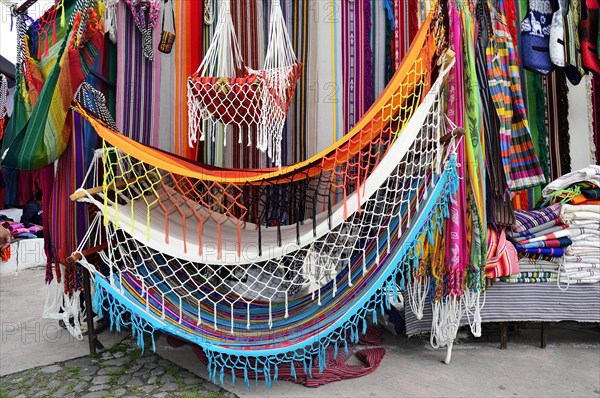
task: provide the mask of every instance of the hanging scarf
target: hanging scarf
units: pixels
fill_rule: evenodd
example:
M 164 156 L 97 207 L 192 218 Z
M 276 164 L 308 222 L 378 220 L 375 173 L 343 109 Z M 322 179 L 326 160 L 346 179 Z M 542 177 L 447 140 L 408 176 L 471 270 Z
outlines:
M 465 156 L 467 169 L 465 172 L 467 179 L 466 199 L 468 208 L 466 221 L 471 233 L 467 234 L 468 244 L 468 252 L 471 256 L 470 262 L 473 278 L 470 282 L 470 286 L 479 290 L 483 277 L 482 269 L 485 265 L 487 256 L 486 217 L 484 194 L 485 190 L 484 148 L 481 110 L 475 62 L 475 32 L 474 19 L 468 6 L 463 5 L 459 7 L 462 20 L 463 34 L 464 72 L 464 96 L 466 116 L 464 145 L 466 150 Z
M 593 124 L 593 148 L 590 148 L 596 152 L 595 153 L 596 164 L 600 164 L 600 75 L 592 75 L 592 90 Z
M 570 144 L 569 124 L 568 115 L 568 88 L 566 76 L 563 70 L 556 70 L 547 77 L 543 79 L 546 83 L 547 102 L 548 106 L 546 114 L 548 129 L 548 145 L 550 169 L 550 178 L 554 180 L 571 171 Z
M 595 72 L 596 74 L 600 73 L 600 60 L 598 57 L 598 50 L 597 46 L 598 38 L 599 8 L 599 0 L 586 0 L 582 8 L 582 18 L 579 27 L 579 31 L 581 46 L 581 53 L 583 68 L 589 71 Z
M 132 14 L 133 19 L 136 25 L 142 34 L 142 47 L 144 56 L 151 61 L 154 61 L 154 49 L 153 30 L 157 23 L 160 13 L 159 0 L 125 0 Z
M 344 123 L 344 132 L 350 131 L 373 102 L 372 91 L 372 53 L 369 35 L 371 28 L 371 9 L 370 0 L 357 0 L 350 2 L 343 2 L 341 15 L 342 27 L 342 38 L 343 94 L 341 98 L 343 103 Z
M 446 266 L 448 271 L 447 296 L 461 297 L 468 260 L 466 235 L 465 180 L 466 173 L 464 144 L 464 140 L 459 144 L 457 162 L 463 166 L 459 168 L 460 184 L 455 198 L 450 207 L 450 216 L 447 226 L 447 234 L 448 244 L 446 248 Z M 448 4 L 450 25 L 449 38 L 456 56 L 456 62 L 454 68 L 454 74 L 450 74 L 448 86 L 448 117 L 458 126 L 462 126 L 464 122 L 464 99 L 463 94 L 464 84 L 463 80 L 462 39 L 463 32 L 461 19 L 454 4 Z
M 566 15 L 564 31 L 565 35 L 565 72 L 567 77 L 572 84 L 575 85 L 579 84 L 585 72 L 582 66 L 582 61 L 580 47 L 579 29 L 581 10 L 581 0 L 569 0 L 567 15 Z
M 8 112 L 7 105 L 7 98 L 9 94 L 8 89 L 8 83 L 6 77 L 2 74 L 0 74 L 0 141 L 4 135 L 5 119 Z
M 162 62 L 152 62 L 147 55 L 146 40 L 142 31 L 135 26 L 131 21 L 137 18 L 132 12 L 130 7 L 121 2 L 117 6 L 118 23 L 117 28 L 117 62 L 118 66 L 116 81 L 116 118 L 118 129 L 131 138 L 146 145 L 157 147 L 159 142 L 159 123 L 161 98 L 162 70 Z M 148 30 L 150 34 L 159 33 L 152 30 Z M 168 103 L 172 113 L 172 104 Z
M 535 186 L 545 181 L 531 139 L 522 93 L 519 69 L 515 50 L 503 16 L 495 9 L 490 6 L 490 11 L 493 33 L 490 37 L 486 51 L 487 56 L 489 85 L 500 123 L 500 145 L 503 164 L 508 186 L 513 191 Z
M 478 36 L 476 54 L 476 67 L 481 103 L 481 112 L 483 120 L 485 150 L 486 178 L 486 213 L 488 223 L 508 227 L 514 223 L 514 216 L 512 204 L 508 197 L 508 189 L 500 152 L 499 120 L 495 109 L 489 87 L 487 73 L 486 50 L 491 32 L 491 23 L 486 1 L 479 1 L 477 7 Z

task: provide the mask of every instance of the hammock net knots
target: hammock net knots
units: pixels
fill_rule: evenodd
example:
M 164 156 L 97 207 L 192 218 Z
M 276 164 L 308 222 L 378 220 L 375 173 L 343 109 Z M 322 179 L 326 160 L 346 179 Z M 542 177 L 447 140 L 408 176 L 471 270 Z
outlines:
M 193 146 L 198 140 L 202 141 L 207 137 L 212 140 L 221 135 L 226 138 L 226 130 L 232 127 L 244 128 L 248 131 L 247 146 L 252 144 L 252 128 L 256 133 L 256 147 L 266 153 L 276 166 L 281 165 L 281 148 L 282 132 L 287 113 L 302 66 L 296 57 L 288 34 L 279 0 L 271 0 L 271 7 L 269 27 L 269 38 L 264 66 L 263 70 L 254 70 L 244 64 L 232 20 L 229 0 L 223 0 L 221 4 L 216 29 L 210 45 L 198 69 L 188 80 L 189 145 Z M 239 144 L 243 142 L 242 133 L 237 129 Z
M 102 175 L 103 185 L 97 189 L 80 189 L 80 200 L 91 202 L 103 212 L 106 249 L 100 253 L 101 264 L 95 267 L 84 259 L 80 262 L 93 273 L 96 287 L 95 309 L 106 314 L 117 328 L 128 324 L 143 348 L 143 336 L 160 330 L 199 345 L 207 356 L 210 380 L 223 382 L 226 374 L 244 374 L 244 382 L 249 385 L 249 371 L 263 376 L 268 384 L 277 379 L 279 366 L 301 364 L 306 374 L 316 360 L 321 370 L 325 367 L 327 347 L 346 350 L 377 318 L 420 269 L 424 247 L 438 245 L 450 201 L 459 186 L 454 152 L 444 153 L 439 139 L 445 128 L 443 87 L 454 58 L 440 55 L 436 33 L 441 28 L 428 19 L 420 31 L 409 54 L 378 101 L 343 139 L 309 160 L 283 168 L 256 170 L 217 169 L 194 163 L 129 140 L 79 106 L 75 109 L 91 123 L 104 141 L 96 171 Z

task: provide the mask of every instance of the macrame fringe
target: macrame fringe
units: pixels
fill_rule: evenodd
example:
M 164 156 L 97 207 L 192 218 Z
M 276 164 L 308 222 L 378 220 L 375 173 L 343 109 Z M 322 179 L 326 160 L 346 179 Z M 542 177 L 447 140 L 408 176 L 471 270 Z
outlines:
M 481 322 L 482 324 L 481 311 L 485 304 L 486 293 L 484 289 L 482 298 L 481 291 L 471 290 L 467 287 L 461 297 L 464 308 L 471 331 L 474 337 L 481 337 Z
M 64 293 L 64 279 L 60 280 L 55 279 L 46 285 L 46 298 L 42 318 L 49 319 L 62 320 L 70 334 L 78 340 L 83 340 L 82 323 L 82 317 L 80 303 L 80 297 L 81 293 L 77 291 L 72 294 L 68 294 Z M 71 326 L 71 318 L 74 324 Z
M 450 363 L 453 344 L 456 337 L 457 333 L 463 313 L 461 299 L 456 296 L 451 296 L 432 304 L 433 315 L 431 332 L 430 337 L 430 344 L 435 348 L 447 347 L 447 355 L 445 361 L 446 364 Z
M 426 299 L 429 297 L 430 285 L 431 277 L 427 275 L 424 276 L 416 277 L 411 280 L 407 283 L 407 287 L 408 299 L 410 308 L 415 315 L 418 320 L 421 320 L 423 316 Z
M 110 282 L 100 275 L 95 275 L 95 284 L 94 307 L 99 316 L 108 314 L 111 326 L 118 331 L 124 326 L 130 326 L 140 348 L 144 349 L 144 335 L 149 334 L 152 338 L 152 350 L 155 350 L 154 331 L 160 329 L 176 335 L 202 347 L 208 359 L 208 372 L 210 381 L 223 385 L 226 373 L 232 375 L 232 383 L 235 383 L 235 370 L 243 370 L 246 389 L 250 387 L 249 370 L 256 374 L 255 382 L 258 386 L 258 374 L 264 375 L 266 385 L 270 388 L 278 377 L 278 367 L 284 363 L 290 363 L 294 374 L 294 362 L 302 363 L 305 371 L 312 377 L 313 356 L 317 358 L 321 373 L 326 366 L 326 349 L 332 344 L 336 354 L 339 346 L 343 345 L 344 352 L 348 353 L 348 341 L 355 344 L 359 342 L 359 335 L 366 333 L 369 320 L 376 325 L 378 316 L 391 307 L 391 300 L 398 301 L 398 287 L 396 281 L 406 271 L 409 276 L 418 264 L 418 250 L 413 250 L 421 239 L 408 242 L 402 257 L 396 264 L 391 265 L 383 276 L 385 280 L 380 288 L 374 288 L 369 298 L 364 300 L 344 326 L 323 334 L 318 342 L 310 341 L 304 348 L 282 353 L 267 355 L 255 354 L 239 351 L 234 355 L 220 351 L 197 336 L 186 335 L 161 319 L 151 318 L 143 308 L 121 295 L 125 293 L 113 284 L 119 283 L 114 279 Z M 458 176 L 455 156 L 452 156 L 445 167 L 446 180 L 438 183 L 444 184 L 440 194 L 415 235 L 419 238 L 439 232 L 444 224 L 442 217 L 435 217 L 434 214 L 448 216 L 450 199 L 455 193 L 458 187 Z M 443 336 L 437 333 L 437 343 L 451 344 L 457 333 L 454 326 L 455 308 L 460 309 L 460 301 L 453 297 L 447 304 L 436 311 L 438 329 L 454 331 Z
M 365 333 L 369 320 L 377 325 L 378 320 L 377 313 L 381 313 L 390 308 L 390 300 L 398 300 L 397 278 L 406 271 L 410 273 L 412 265 L 418 260 L 417 251 L 408 249 L 397 263 L 391 266 L 382 287 L 375 290 L 344 326 L 338 328 L 322 336 L 317 343 L 311 342 L 303 348 L 290 352 L 264 356 L 240 352 L 233 355 L 215 349 L 200 339 L 179 334 L 185 339 L 202 346 L 208 359 L 208 373 L 211 381 L 223 385 L 226 373 L 235 373 L 236 369 L 243 370 L 246 388 L 250 387 L 249 370 L 257 374 L 255 382 L 258 383 L 258 374 L 264 375 L 266 386 L 271 387 L 278 377 L 278 367 L 283 363 L 290 363 L 295 374 L 294 361 L 302 363 L 305 371 L 312 377 L 313 356 L 317 358 L 321 373 L 326 366 L 326 349 L 332 344 L 336 353 L 339 345 L 343 345 L 344 352 L 348 353 L 348 340 L 352 343 L 358 343 L 360 334 Z M 121 326 L 130 326 L 140 348 L 144 349 L 144 334 L 152 335 L 156 329 L 169 329 L 169 325 L 161 320 L 143 318 L 147 315 L 141 307 L 126 299 L 110 293 L 108 289 L 117 289 L 101 276 L 96 274 L 95 281 L 96 291 L 94 297 L 94 307 L 100 317 L 107 313 L 110 319 L 111 329 L 121 330 Z M 441 230 L 443 222 L 433 214 L 448 214 L 450 199 L 458 187 L 458 176 L 456 170 L 456 161 L 454 155 L 446 166 L 446 180 L 440 195 L 428 215 L 424 224 L 418 229 L 417 236 L 424 236 Z M 453 312 L 444 307 L 442 314 L 448 323 Z M 411 248 L 415 246 L 419 238 L 407 243 Z M 453 297 L 455 307 L 460 308 L 460 301 Z M 152 336 L 152 350 L 156 349 L 154 338 Z M 452 338 L 456 336 L 455 329 Z M 231 382 L 235 382 L 234 375 Z

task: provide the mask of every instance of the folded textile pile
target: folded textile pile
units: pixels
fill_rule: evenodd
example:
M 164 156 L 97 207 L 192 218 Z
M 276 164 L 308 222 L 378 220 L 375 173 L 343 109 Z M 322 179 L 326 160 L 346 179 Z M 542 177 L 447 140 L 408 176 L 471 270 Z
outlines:
M 4 221 L 1 225 L 9 231 L 14 239 L 31 239 L 40 237 L 42 233 L 42 229 L 38 226 L 34 225 L 27 227 L 24 224 L 10 221 Z
M 570 227 L 566 230 L 570 233 L 569 237 L 572 242 L 565 250 L 565 254 L 560 269 L 559 275 L 560 281 L 569 284 L 593 283 L 600 282 L 600 206 L 588 204 L 580 205 L 574 205 L 566 204 L 562 206 L 561 216 L 564 221 L 568 223 Z
M 503 281 L 511 283 L 525 283 L 552 282 L 557 280 L 560 263 L 566 248 L 571 245 L 569 226 L 563 222 L 561 217 L 562 205 L 554 204 L 538 210 L 528 211 L 516 210 L 515 215 L 516 221 L 514 226 L 507 231 L 508 238 L 514 245 L 518 253 L 519 274 L 502 277 Z
M 546 207 L 531 211 L 515 211 L 516 222 L 513 228 L 507 231 L 508 238 L 514 245 L 519 255 L 519 273 L 502 278 L 505 282 L 518 283 L 545 282 L 557 281 L 567 284 L 578 284 L 600 282 L 600 165 L 591 165 L 578 171 L 566 174 L 549 184 L 543 191 Z

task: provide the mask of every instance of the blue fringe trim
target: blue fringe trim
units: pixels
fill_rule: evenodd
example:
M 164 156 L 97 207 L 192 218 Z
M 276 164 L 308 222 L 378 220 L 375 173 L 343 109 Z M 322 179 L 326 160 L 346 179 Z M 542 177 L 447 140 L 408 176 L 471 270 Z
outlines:
M 353 307 L 354 313 L 348 313 L 319 335 L 319 340 L 312 339 L 289 347 L 269 350 L 244 351 L 228 349 L 214 344 L 198 335 L 193 335 L 153 315 L 126 296 L 126 292 L 117 288 L 118 280 L 111 283 L 100 275 L 96 275 L 95 281 L 96 291 L 94 299 L 94 306 L 100 317 L 106 312 L 110 319 L 111 327 L 120 330 L 122 326 L 129 326 L 141 349 L 144 350 L 144 335 L 150 335 L 152 339 L 152 349 L 155 350 L 154 332 L 160 330 L 189 341 L 202 347 L 208 359 L 208 373 L 211 382 L 224 384 L 225 374 L 231 372 L 232 383 L 236 383 L 235 370 L 239 369 L 244 371 L 244 383 L 247 389 L 250 387 L 249 371 L 255 372 L 255 382 L 258 387 L 258 374 L 264 375 L 266 385 L 270 388 L 278 377 L 278 367 L 285 363 L 291 363 L 291 374 L 296 377 L 294 361 L 302 363 L 304 373 L 312 377 L 313 357 L 317 357 L 320 373 L 326 368 L 326 348 L 333 344 L 336 358 L 339 344 L 343 344 L 344 352 L 348 355 L 348 338 L 354 344 L 358 343 L 360 332 L 365 333 L 369 316 L 372 322 L 377 323 L 377 312 L 381 313 L 391 306 L 390 295 L 397 301 L 399 294 L 396 282 L 400 278 L 403 287 L 405 275 L 411 275 L 417 268 L 421 247 L 420 238 L 425 236 L 429 239 L 433 239 L 433 232 L 439 232 L 449 214 L 449 205 L 458 188 L 458 179 L 456 158 L 453 154 L 446 163 L 443 171 L 433 190 L 430 192 L 424 209 L 407 232 L 406 241 L 387 257 L 389 264 L 386 270 L 371 283 L 369 288 Z

